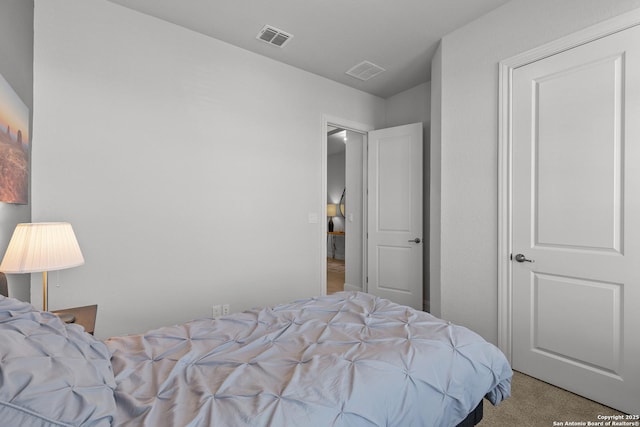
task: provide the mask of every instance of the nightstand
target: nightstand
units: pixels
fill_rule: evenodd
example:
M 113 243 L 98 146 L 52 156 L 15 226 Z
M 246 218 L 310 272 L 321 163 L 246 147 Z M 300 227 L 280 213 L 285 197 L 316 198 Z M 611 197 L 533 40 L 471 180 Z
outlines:
M 73 323 L 78 324 L 84 327 L 85 331 L 93 335 L 94 331 L 98 305 L 88 305 L 90 306 L 77 307 L 66 309 L 53 311 L 51 312 L 59 316 L 67 323 Z

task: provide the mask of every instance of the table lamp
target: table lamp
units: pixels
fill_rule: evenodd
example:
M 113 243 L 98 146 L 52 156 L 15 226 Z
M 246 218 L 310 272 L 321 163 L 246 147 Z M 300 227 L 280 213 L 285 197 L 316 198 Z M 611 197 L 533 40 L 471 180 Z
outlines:
M 334 225 L 333 220 L 333 216 L 334 218 L 337 214 L 337 208 L 335 204 L 327 204 L 327 216 L 330 217 L 328 224 L 328 230 L 329 232 L 333 232 Z
M 0 267 L 0 271 L 7 273 L 22 273 L 43 272 L 43 311 L 47 311 L 48 307 L 47 272 L 69 268 L 81 265 L 85 262 L 71 225 L 65 222 L 49 223 L 21 223 L 16 226 Z

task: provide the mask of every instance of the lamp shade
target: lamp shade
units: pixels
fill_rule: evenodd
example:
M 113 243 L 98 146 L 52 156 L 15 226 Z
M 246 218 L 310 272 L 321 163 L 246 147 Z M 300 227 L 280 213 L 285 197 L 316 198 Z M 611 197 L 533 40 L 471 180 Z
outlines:
M 337 209 L 335 204 L 327 204 L 327 216 L 332 217 L 336 216 L 337 214 Z
M 17 225 L 15 229 L 0 267 L 0 271 L 7 273 L 26 273 L 51 271 L 69 268 L 84 264 L 84 259 L 71 225 L 65 222 L 55 223 L 22 223 Z

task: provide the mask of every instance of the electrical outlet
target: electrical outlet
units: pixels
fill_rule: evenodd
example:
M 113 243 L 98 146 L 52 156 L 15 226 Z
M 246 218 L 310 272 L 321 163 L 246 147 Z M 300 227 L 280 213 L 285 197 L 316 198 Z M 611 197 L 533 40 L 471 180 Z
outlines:
M 213 305 L 212 308 L 212 313 L 214 318 L 219 317 L 222 315 L 222 306 L 220 305 Z
M 226 304 L 222 305 L 222 315 L 224 316 L 229 314 L 230 310 L 230 306 L 229 304 Z

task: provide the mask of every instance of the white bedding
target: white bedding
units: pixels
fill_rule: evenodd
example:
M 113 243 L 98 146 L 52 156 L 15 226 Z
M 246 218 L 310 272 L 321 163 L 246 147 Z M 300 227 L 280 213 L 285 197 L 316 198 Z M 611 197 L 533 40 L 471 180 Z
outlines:
M 141 335 L 112 338 L 105 342 L 112 354 L 112 365 L 116 382 L 115 397 L 117 409 L 114 425 L 159 427 L 190 426 L 350 426 L 440 426 L 453 427 L 464 419 L 485 396 L 494 404 L 509 396 L 512 371 L 503 354 L 495 347 L 473 332 L 422 312 L 362 293 L 341 293 L 330 296 L 310 299 L 270 308 L 258 309 L 215 319 L 198 320 L 182 325 L 160 328 Z

